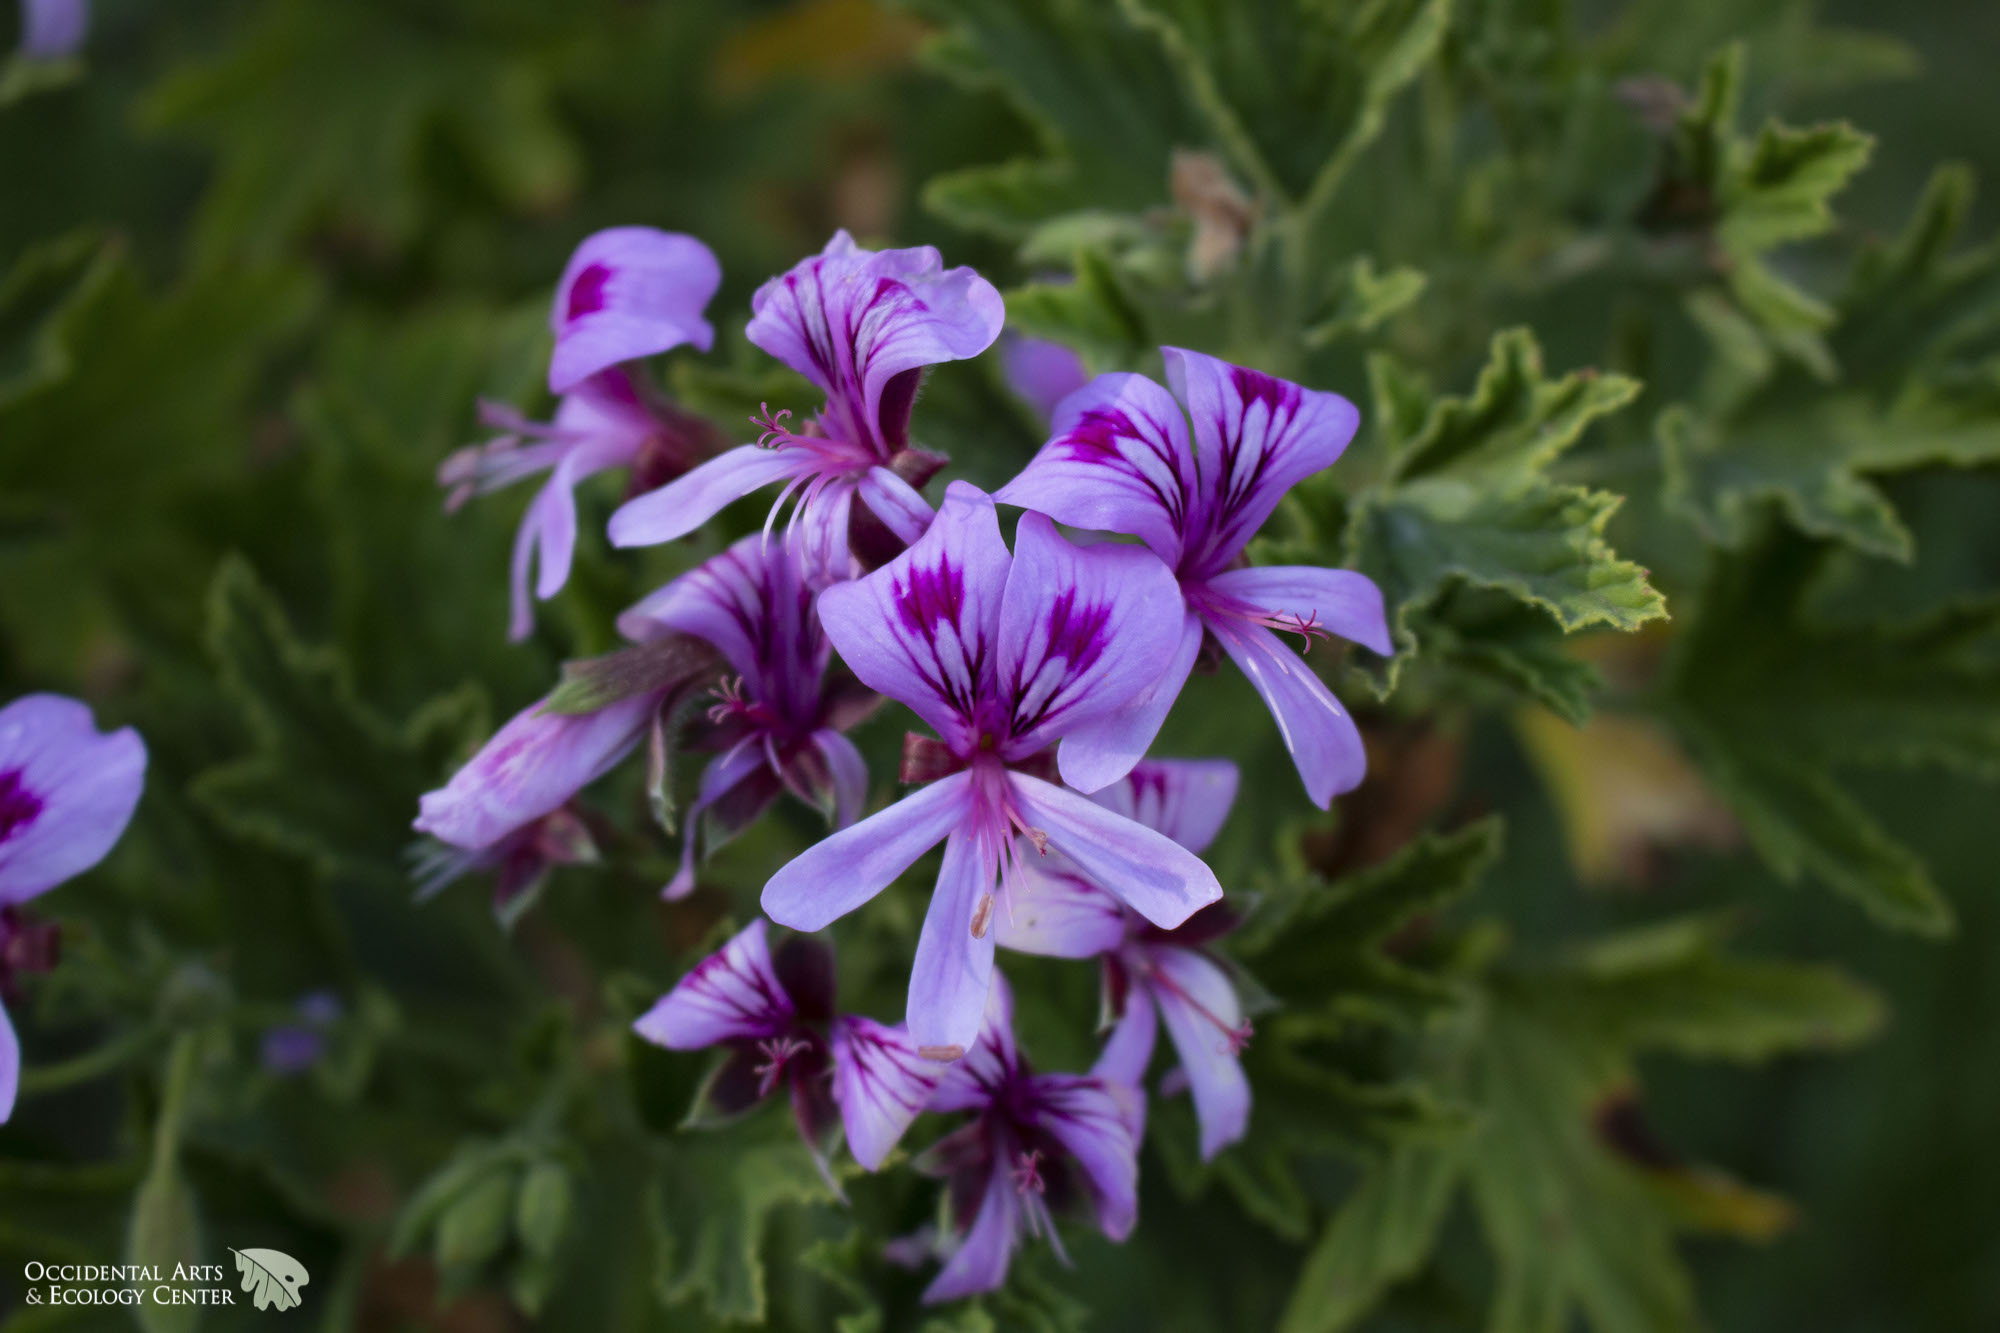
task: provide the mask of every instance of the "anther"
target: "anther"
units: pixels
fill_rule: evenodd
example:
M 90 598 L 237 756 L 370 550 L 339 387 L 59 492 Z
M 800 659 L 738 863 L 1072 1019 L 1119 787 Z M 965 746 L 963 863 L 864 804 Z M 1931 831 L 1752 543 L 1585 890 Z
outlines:
M 918 1047 L 918 1054 L 924 1059 L 939 1063 L 949 1063 L 960 1059 L 966 1053 L 963 1045 L 949 1044 L 947 1045 L 927 1045 Z
M 1017 1157 L 1012 1173 L 1013 1184 L 1018 1193 L 1039 1195 L 1045 1192 L 1046 1184 L 1039 1170 L 1042 1154 L 1039 1149 L 1022 1151 Z
M 983 894 L 972 915 L 970 928 L 973 939 L 983 939 L 989 929 L 993 915 L 994 901 L 993 894 Z

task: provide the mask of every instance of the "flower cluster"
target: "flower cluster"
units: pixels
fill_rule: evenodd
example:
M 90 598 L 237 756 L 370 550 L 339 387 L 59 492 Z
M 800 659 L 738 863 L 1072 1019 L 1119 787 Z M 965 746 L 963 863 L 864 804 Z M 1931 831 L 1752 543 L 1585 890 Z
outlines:
M 454 499 L 547 468 L 552 476 L 522 526 L 515 562 L 515 634 L 526 633 L 529 557 L 539 550 L 541 597 L 562 586 L 576 536 L 575 482 L 613 465 L 632 469 L 635 492 L 610 519 L 610 542 L 626 548 L 683 538 L 737 499 L 778 484 L 763 532 L 744 538 L 619 617 L 629 649 L 592 667 L 603 686 L 586 710 L 552 697 L 514 719 L 444 788 L 425 797 L 417 827 L 451 846 L 454 869 L 479 864 L 517 877 L 557 858 L 578 791 L 651 735 L 711 751 L 666 897 L 690 893 L 702 857 L 787 791 L 825 813 L 833 831 L 768 879 L 760 904 L 790 934 L 773 950 L 760 918 L 686 977 L 636 1024 L 642 1037 L 673 1050 L 724 1049 L 703 1096 L 709 1110 L 729 1116 L 785 1090 L 801 1134 L 826 1172 L 837 1133 L 872 1171 L 923 1111 L 972 1117 L 917 1158 L 947 1182 L 955 1231 L 934 1244 L 945 1263 L 927 1298 L 945 1300 L 998 1286 L 1021 1235 L 1057 1239 L 1053 1217 L 1075 1203 L 1115 1240 L 1133 1227 L 1148 1064 L 1164 1023 L 1211 1156 L 1244 1134 L 1251 1096 L 1238 1056 L 1251 1031 L 1226 963 L 1210 948 L 1237 920 L 1201 854 L 1227 818 L 1239 777 L 1232 763 L 1146 757 L 1203 650 L 1233 660 L 1268 704 L 1310 798 L 1323 807 L 1363 776 L 1359 732 L 1326 685 L 1277 636 L 1333 636 L 1389 653 L 1380 593 L 1353 571 L 1251 566 L 1245 549 L 1291 485 L 1337 460 L 1359 422 L 1347 400 L 1180 348 L 1162 348 L 1167 385 L 1133 373 L 1090 377 L 1061 349 L 1014 339 L 1005 350 L 1020 394 L 1051 418 L 1048 443 L 996 494 L 956 480 L 934 508 L 921 492 L 948 461 L 914 443 L 911 411 L 928 367 L 983 354 L 1001 334 L 1005 310 L 993 285 L 926 248 L 868 252 L 845 235 L 755 292 L 748 340 L 807 377 L 826 397 L 811 419 L 765 410 L 756 440 L 717 454 L 650 386 L 638 362 L 680 344 L 710 345 L 702 309 L 718 283 L 715 259 L 694 240 L 630 227 L 590 238 L 571 263 L 556 297 L 550 388 L 564 398 L 550 426 L 487 408 L 510 433 L 445 465 Z M 833 953 L 811 936 L 880 892 L 942 843 L 900 1024 L 834 1012 Z M 1011 995 L 995 967 L 995 948 L 1099 962 L 1113 1024 L 1089 1075 L 1033 1074 L 1013 1042 Z M 887 698 L 927 727 L 904 738 L 901 798 L 870 815 L 863 757 L 843 733 Z M 704 688 L 713 702 L 683 726 L 679 703 Z M 1009 546 L 999 505 L 1022 509 Z

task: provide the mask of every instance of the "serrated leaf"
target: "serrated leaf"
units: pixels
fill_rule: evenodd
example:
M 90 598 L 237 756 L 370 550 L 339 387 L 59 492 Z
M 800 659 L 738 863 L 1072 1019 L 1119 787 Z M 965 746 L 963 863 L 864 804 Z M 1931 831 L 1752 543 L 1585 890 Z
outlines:
M 1378 274 L 1371 259 L 1364 256 L 1353 261 L 1344 271 L 1326 307 L 1315 316 L 1303 335 L 1308 346 L 1317 347 L 1370 332 L 1418 300 L 1427 285 L 1426 275 L 1410 267 L 1400 267 Z
M 116 248 L 94 233 L 82 232 L 39 244 L 20 256 L 0 284 L 0 407 L 42 386 L 63 379 L 73 367 L 76 354 L 71 341 L 77 314 L 87 308 L 119 263 Z
M 1491 817 L 1446 835 L 1424 833 L 1387 862 L 1351 874 L 1329 885 L 1293 885 L 1267 894 L 1256 917 L 1242 931 L 1235 951 L 1249 963 L 1260 981 L 1294 1012 L 1310 1008 L 1332 1014 L 1393 1021 L 1453 999 L 1451 984 L 1399 962 L 1383 951 L 1381 943 L 1407 922 L 1467 894 L 1500 855 L 1502 823 Z
M 1130 367 L 1152 352 L 1152 341 L 1144 317 L 1124 289 L 1120 279 L 1108 261 L 1095 251 L 1085 250 L 1075 256 L 1074 280 L 1066 283 L 1031 283 L 1006 292 L 1009 326 L 1028 336 L 1058 342 L 1077 350 L 1093 371 Z
M 1126 11 L 1157 36 L 1180 70 L 1195 104 L 1205 113 L 1215 138 L 1229 151 L 1239 169 L 1266 191 L 1322 207 L 1358 155 L 1381 131 L 1389 101 L 1423 70 L 1442 39 L 1448 7 L 1444 0 L 1402 0 L 1360 7 L 1304 0 L 1123 0 Z
M 2000 677 L 1989 648 L 2000 639 L 2000 598 L 1957 604 L 1902 623 L 1825 623 L 1807 615 L 1806 602 L 1832 548 L 1772 525 L 1742 554 L 1718 561 L 1702 596 L 1700 614 L 1670 657 L 1666 682 L 1668 713 L 1770 867 L 1787 882 L 1808 874 L 1854 899 L 1887 924 L 1933 934 L 1949 930 L 1952 914 L 1920 861 L 1842 791 L 1829 772 L 1840 764 L 1935 765 L 1977 775 L 2000 774 Z
M 1346 1198 L 1308 1254 L 1279 1325 L 1280 1333 L 1334 1333 L 1351 1327 L 1371 1309 L 1387 1289 L 1414 1274 L 1433 1250 L 1464 1166 L 1456 1146 L 1405 1145 L 1372 1166 Z
M 1552 381 L 1545 376 L 1540 348 L 1532 332 L 1519 327 L 1494 335 L 1488 359 L 1469 398 L 1441 397 L 1431 407 L 1421 430 L 1397 448 L 1391 475 L 1402 482 L 1442 474 L 1463 477 L 1521 476 L 1542 470 L 1576 442 L 1589 423 L 1630 403 L 1642 386 L 1630 377 L 1582 370 Z
M 836 1195 L 788 1124 L 773 1127 L 768 1115 L 757 1125 L 745 1125 L 724 1140 L 713 1136 L 685 1136 L 665 1150 L 648 1210 L 654 1249 L 654 1289 L 668 1307 L 695 1301 L 720 1322 L 757 1322 L 767 1317 L 766 1279 L 761 1254 L 766 1227 L 774 1211 L 785 1206 L 832 1203 Z
M 402 728 L 391 727 L 357 700 L 343 662 L 329 650 L 308 648 L 296 639 L 281 610 L 246 563 L 231 558 L 218 571 L 210 592 L 208 642 L 226 689 L 234 696 L 254 745 L 254 754 L 200 774 L 193 794 L 229 831 L 273 849 L 303 857 L 324 871 L 346 866 L 400 881 L 401 858 L 417 796 L 438 780 L 447 761 L 471 740 L 484 709 L 478 695 L 462 691 L 421 708 Z
M 411 241 L 431 208 L 423 156 L 434 135 L 448 139 L 500 197 L 518 209 L 547 209 L 572 193 L 581 168 L 575 148 L 553 113 L 548 59 L 524 40 L 519 8 L 511 19 L 470 7 L 452 10 L 447 24 L 402 6 L 365 1 L 331 6 L 292 0 L 262 7 L 238 32 L 235 44 L 207 63 L 185 66 L 153 90 L 143 112 L 149 125 L 204 141 L 219 158 L 219 173 L 204 199 L 198 236 L 209 257 L 273 253 L 312 225 L 334 220 L 396 247 Z M 370 70 L 366 81 L 347 77 L 359 67 Z

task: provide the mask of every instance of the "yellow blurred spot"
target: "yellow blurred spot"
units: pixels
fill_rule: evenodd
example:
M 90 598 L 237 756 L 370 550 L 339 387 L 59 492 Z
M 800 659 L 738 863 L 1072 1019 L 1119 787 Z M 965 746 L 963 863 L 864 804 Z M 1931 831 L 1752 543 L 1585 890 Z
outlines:
M 1579 878 L 1587 883 L 1636 882 L 1647 879 L 1658 851 L 1688 845 L 1718 848 L 1732 845 L 1736 836 L 1735 822 L 1662 726 L 1641 717 L 1598 713 L 1580 729 L 1545 709 L 1529 709 L 1516 714 L 1515 727 L 1529 755 L 1548 786 L 1562 820 L 1572 863 Z
M 722 47 L 713 75 L 717 92 L 727 95 L 741 95 L 782 79 L 807 78 L 828 82 L 855 81 L 909 65 L 918 46 L 931 30 L 909 15 L 893 12 L 875 0 L 801 0 L 778 13 L 750 22 Z

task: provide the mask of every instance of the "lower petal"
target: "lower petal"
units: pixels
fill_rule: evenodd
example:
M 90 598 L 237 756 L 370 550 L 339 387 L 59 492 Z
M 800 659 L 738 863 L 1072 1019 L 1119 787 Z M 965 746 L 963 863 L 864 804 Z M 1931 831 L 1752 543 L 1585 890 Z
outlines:
M 706 856 L 727 837 L 703 839 L 702 817 L 735 787 L 756 775 L 766 765 L 762 747 L 753 739 L 743 742 L 712 761 L 704 771 L 696 799 L 690 806 L 682 822 L 682 851 L 679 870 L 661 894 L 666 900 L 675 901 L 685 898 L 694 889 L 697 855 Z
M 1100 1229 L 1113 1241 L 1126 1239 L 1137 1219 L 1137 1151 L 1121 1090 L 1097 1077 L 1070 1075 L 1041 1075 L 1032 1080 L 1036 1104 L 1034 1114 L 1038 1126 L 1056 1138 L 1084 1171 Z
M 937 1304 L 995 1290 L 1003 1284 L 1020 1231 L 1018 1204 L 1010 1175 L 1011 1164 L 997 1159 L 986 1182 L 982 1200 L 974 1221 L 941 1271 L 922 1295 L 924 1304 Z
M 21 1054 L 18 1039 L 4 1005 L 0 1005 L 0 1125 L 10 1118 L 17 1096 L 21 1061 Z
M 652 545 L 674 540 L 691 533 L 733 501 L 776 481 L 796 477 L 809 468 L 791 451 L 746 444 L 710 460 L 660 488 L 627 502 L 613 514 L 608 530 L 613 546 L 622 547 Z
M 924 787 L 884 810 L 818 842 L 787 864 L 768 881 L 762 893 L 763 910 L 781 924 L 803 931 L 818 930 L 872 898 L 928 850 L 946 837 L 963 817 L 968 804 L 970 772 L 961 772 Z
M 1380 589 L 1370 578 L 1357 572 L 1331 568 L 1272 566 L 1227 571 L 1206 580 L 1212 589 L 1274 617 L 1287 617 L 1325 629 L 1385 657 L 1394 654 Z
M 1202 642 L 1203 628 L 1199 618 L 1188 612 L 1174 654 L 1162 668 L 1157 685 L 1143 697 L 1113 713 L 1081 722 L 1064 737 L 1057 752 L 1058 768 L 1066 784 L 1082 793 L 1096 792 L 1125 776 L 1149 749 L 1189 676 Z
M 1204 1161 L 1211 1158 L 1223 1147 L 1243 1137 L 1250 1109 L 1250 1091 L 1231 1031 L 1242 1023 L 1242 1007 L 1223 969 L 1192 950 L 1164 947 L 1150 950 L 1148 956 L 1165 982 L 1152 985 L 1161 1015 L 1185 1072 L 1201 1127 L 1201 1150 Z
M 822 729 L 814 733 L 812 742 L 825 760 L 831 777 L 832 798 L 832 821 L 836 829 L 843 829 L 851 825 L 859 816 L 866 803 L 868 792 L 868 774 L 865 761 L 857 748 L 845 737 L 830 729 Z
M 889 468 L 877 466 L 870 469 L 860 484 L 860 497 L 870 510 L 905 544 L 913 544 L 921 538 L 936 514 L 920 493 Z
M 885 1158 L 926 1105 L 942 1074 L 942 1067 L 922 1057 L 908 1031 L 900 1026 L 890 1027 L 862 1017 L 845 1016 L 835 1021 L 831 1033 L 834 1098 L 839 1105 L 849 1148 L 856 1161 L 870 1171 L 879 1170 Z
M 533 503 L 538 536 L 538 576 L 536 590 L 537 597 L 546 601 L 561 590 L 570 574 L 577 531 L 577 514 L 573 491 L 574 479 L 571 468 L 574 452 L 559 464 Z
M 991 926 L 999 851 L 977 834 L 957 833 L 947 842 L 943 862 L 918 940 L 911 974 L 906 1021 L 908 1030 L 920 1049 L 970 1048 L 978 1035 L 992 979 L 995 941 Z
M 1366 757 L 1358 729 L 1324 682 L 1268 629 L 1220 617 L 1208 626 L 1268 705 L 1311 799 L 1324 810 L 1334 797 L 1357 786 L 1366 772 Z
M 1175 928 L 1201 907 L 1222 897 L 1220 885 L 1204 862 L 1166 836 L 1100 806 L 1081 795 L 1017 772 L 1007 775 L 1025 821 L 1047 834 L 1050 844 L 1071 859 L 1085 875 L 1162 928 Z

